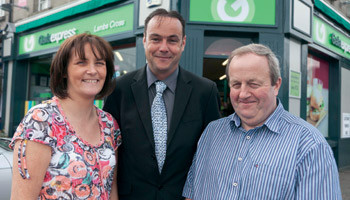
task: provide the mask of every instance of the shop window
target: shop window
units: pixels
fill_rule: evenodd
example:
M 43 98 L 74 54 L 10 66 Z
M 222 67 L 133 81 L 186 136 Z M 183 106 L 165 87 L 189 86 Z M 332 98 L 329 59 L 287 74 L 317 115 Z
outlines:
M 127 44 L 129 45 L 125 45 L 114 47 L 114 57 L 115 73 L 115 77 L 117 77 L 125 74 L 136 69 L 136 49 L 135 44 Z
M 328 61 L 312 55 L 308 55 L 307 64 L 307 71 L 308 69 L 307 76 L 307 121 L 316 127 L 325 136 L 323 137 L 328 137 L 328 126 L 329 126 L 328 122 L 329 114 L 328 115 L 329 107 L 329 65 L 330 65 Z
M 41 60 L 37 60 L 30 62 L 29 84 L 29 90 L 28 99 L 29 101 L 33 101 L 34 104 L 39 103 L 42 101 L 50 99 L 52 95 L 49 85 L 50 79 L 50 64 L 51 60 L 49 59 L 45 59 Z
M 47 9 L 51 7 L 51 0 L 39 0 L 38 5 L 38 11 L 41 11 Z

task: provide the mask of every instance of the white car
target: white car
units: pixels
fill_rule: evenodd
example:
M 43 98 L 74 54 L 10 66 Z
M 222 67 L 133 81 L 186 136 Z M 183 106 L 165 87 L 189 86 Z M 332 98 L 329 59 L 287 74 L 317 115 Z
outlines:
M 10 198 L 11 193 L 12 177 L 12 169 L 13 163 L 12 165 L 13 157 L 13 150 L 12 150 L 8 147 L 12 139 L 8 138 L 0 138 L 0 200 L 9 200 Z

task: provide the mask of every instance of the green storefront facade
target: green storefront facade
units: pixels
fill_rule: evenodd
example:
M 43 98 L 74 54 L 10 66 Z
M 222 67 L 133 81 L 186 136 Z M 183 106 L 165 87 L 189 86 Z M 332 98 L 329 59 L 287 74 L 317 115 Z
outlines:
M 186 20 L 186 47 L 180 62 L 182 67 L 196 74 L 210 79 L 216 82 L 220 92 L 223 116 L 232 113 L 228 96 L 229 92 L 225 78 L 225 62 L 230 52 L 236 48 L 249 43 L 260 43 L 269 46 L 279 58 L 283 80 L 279 97 L 285 108 L 294 114 L 308 121 L 319 129 L 332 147 L 339 168 L 350 166 L 350 140 L 349 123 L 350 107 L 344 102 L 350 98 L 350 93 L 346 87 L 350 85 L 350 37 L 346 19 L 340 22 L 323 1 L 299 0 L 280 1 L 276 0 L 237 0 L 233 1 L 217 0 L 176 0 L 166 1 L 130 0 L 115 0 L 101 1 L 93 0 L 74 8 L 60 12 L 42 19 L 18 25 L 12 43 L 12 53 L 4 58 L 6 78 L 4 87 L 11 88 L 4 93 L 4 97 L 1 123 L 8 135 L 12 136 L 17 126 L 28 108 L 41 101 L 52 97 L 48 87 L 49 77 L 48 73 L 50 62 L 61 43 L 72 35 L 84 32 L 88 32 L 104 37 L 112 46 L 116 55 L 116 77 L 145 65 L 145 58 L 142 40 L 144 24 L 144 20 L 149 13 L 159 7 L 179 11 Z M 310 99 L 316 96 L 323 106 L 317 113 L 310 103 Z M 104 102 L 97 102 L 101 107 Z

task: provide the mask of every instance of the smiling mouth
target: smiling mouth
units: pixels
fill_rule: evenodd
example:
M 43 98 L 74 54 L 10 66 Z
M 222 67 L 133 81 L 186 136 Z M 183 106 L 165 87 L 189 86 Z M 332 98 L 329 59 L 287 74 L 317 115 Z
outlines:
M 99 81 L 97 80 L 83 80 L 83 82 L 90 83 L 97 83 Z
M 170 56 L 160 55 L 155 55 L 157 58 L 162 59 L 169 59 L 173 56 L 168 55 Z
M 255 103 L 255 101 L 241 101 L 238 103 L 245 105 L 249 105 Z

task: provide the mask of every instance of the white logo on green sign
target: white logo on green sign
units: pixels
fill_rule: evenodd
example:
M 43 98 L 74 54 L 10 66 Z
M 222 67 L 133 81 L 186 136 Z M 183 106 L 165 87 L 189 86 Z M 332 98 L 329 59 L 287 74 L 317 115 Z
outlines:
M 33 50 L 35 46 L 35 39 L 34 35 L 32 35 L 30 36 L 25 38 L 24 41 L 24 50 L 25 52 L 29 52 Z
M 326 41 L 325 42 L 326 38 L 326 29 L 324 24 L 320 24 L 317 20 L 316 25 L 316 39 L 320 42 L 324 44 Z
M 235 22 L 241 22 L 245 21 L 248 22 L 252 21 L 253 17 L 254 17 L 255 9 L 254 1 L 252 0 L 213 0 L 212 3 L 212 14 L 214 18 L 214 19 L 219 20 Z

